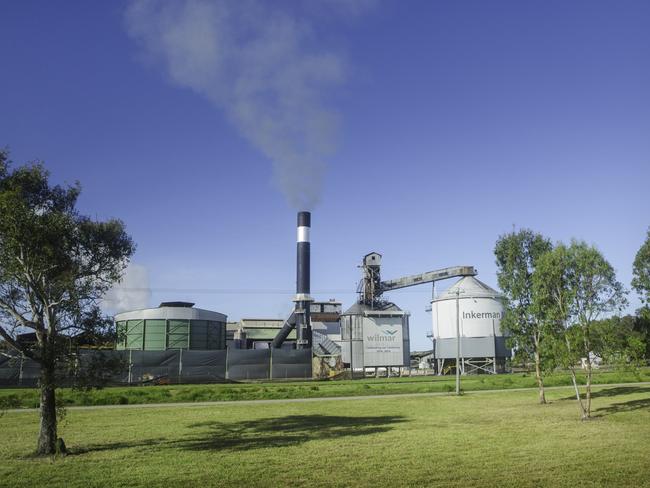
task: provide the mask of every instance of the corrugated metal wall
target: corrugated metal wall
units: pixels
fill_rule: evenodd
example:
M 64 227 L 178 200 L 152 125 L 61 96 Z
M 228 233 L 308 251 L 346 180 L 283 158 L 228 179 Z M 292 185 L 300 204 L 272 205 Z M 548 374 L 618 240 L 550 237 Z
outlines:
M 137 320 L 121 321 L 116 323 L 119 339 L 116 345 L 117 350 L 137 350 L 162 351 L 176 349 L 207 350 L 215 350 L 226 349 L 226 322 L 200 320 L 164 319 L 147 319 L 145 320 Z

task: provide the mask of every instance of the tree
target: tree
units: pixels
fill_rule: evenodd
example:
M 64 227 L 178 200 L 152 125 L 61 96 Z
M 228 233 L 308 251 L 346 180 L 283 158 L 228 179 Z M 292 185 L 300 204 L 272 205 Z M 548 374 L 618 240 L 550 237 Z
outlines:
M 69 337 L 83 332 L 87 335 L 102 332 L 106 324 L 98 306 L 100 298 L 121 276 L 135 248 L 121 221 L 115 219 L 99 222 L 79 214 L 75 208 L 80 191 L 79 183 L 69 186 L 50 185 L 48 172 L 40 162 L 11 170 L 7 152 L 0 150 L 0 336 L 13 348 L 40 365 L 40 429 L 36 454 L 55 454 L 57 446 L 56 389 L 75 360 L 69 345 Z M 36 341 L 30 344 L 17 340 L 17 334 L 29 331 L 35 333 Z
M 645 357 L 649 357 L 648 331 L 650 330 L 650 322 L 638 316 L 627 315 L 625 316 L 614 316 L 596 321 L 592 324 L 592 332 L 591 336 L 592 350 L 595 355 L 603 359 L 604 363 L 625 367 L 635 367 L 642 364 Z
M 638 293 L 644 306 L 641 310 L 639 314 L 650 320 L 650 229 L 648 229 L 646 239 L 636 254 L 633 264 L 633 273 L 632 286 Z
M 622 285 L 616 279 L 614 270 L 597 249 L 583 242 L 573 241 L 570 246 L 560 244 L 540 258 L 533 279 L 533 288 L 534 308 L 541 315 L 549 330 L 553 330 L 551 346 L 555 359 L 570 370 L 577 399 L 583 419 L 589 419 L 591 412 L 592 358 L 599 342 L 594 340 L 596 331 L 595 323 L 602 315 L 623 307 L 626 302 Z M 583 403 L 578 387 L 576 367 L 583 359 L 586 379 L 586 397 Z
M 518 354 L 534 360 L 535 366 L 535 373 L 539 391 L 539 403 L 546 404 L 542 371 L 542 351 L 543 331 L 541 324 L 532 307 L 532 277 L 539 259 L 543 254 L 553 249 L 550 240 L 528 229 L 521 230 L 500 236 L 496 243 L 494 252 L 496 257 L 498 285 L 508 299 L 503 319 L 501 323 L 503 329 L 510 337 L 509 341 L 516 349 Z

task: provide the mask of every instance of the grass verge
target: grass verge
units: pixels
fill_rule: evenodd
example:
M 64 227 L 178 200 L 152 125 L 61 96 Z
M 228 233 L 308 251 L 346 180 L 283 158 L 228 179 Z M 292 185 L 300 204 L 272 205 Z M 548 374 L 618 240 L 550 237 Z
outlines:
M 30 458 L 38 430 L 38 415 L 34 412 L 8 412 L 0 420 L 3 441 L 0 445 L 0 486 L 18 488 L 40 486 L 58 487 L 257 486 L 463 486 L 537 487 L 542 486 L 650 486 L 647 440 L 650 436 L 650 386 L 597 389 L 594 400 L 594 420 L 581 423 L 575 401 L 568 390 L 549 391 L 550 405 L 537 405 L 535 391 L 486 393 L 482 395 L 364 399 L 342 402 L 283 403 L 259 405 L 231 404 L 176 408 L 168 407 L 119 410 L 71 410 L 60 432 L 72 452 L 69 456 L 55 460 Z
M 58 392 L 58 397 L 67 406 L 138 404 L 217 401 L 309 398 L 414 393 L 447 392 L 454 391 L 455 381 L 453 377 L 430 377 L 380 378 L 374 379 L 278 383 L 252 383 L 197 385 L 111 387 L 85 392 L 62 388 Z M 462 377 L 462 389 L 467 391 L 536 387 L 535 378 L 529 374 L 506 374 L 502 375 L 479 375 Z M 39 404 L 38 389 L 0 389 L 0 403 L 15 408 L 36 408 Z M 607 384 L 650 381 L 650 368 L 633 371 L 600 372 L 594 373 L 594 383 Z M 546 387 L 570 385 L 570 375 L 556 372 L 545 379 Z

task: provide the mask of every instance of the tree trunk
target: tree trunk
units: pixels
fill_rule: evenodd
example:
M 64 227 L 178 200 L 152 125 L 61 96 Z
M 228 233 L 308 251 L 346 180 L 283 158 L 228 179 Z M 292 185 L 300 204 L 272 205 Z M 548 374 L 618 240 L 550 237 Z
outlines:
M 574 387 L 578 404 L 581 412 L 581 417 L 584 421 L 587 417 L 587 413 L 582 401 L 577 383 L 577 380 L 574 367 L 570 367 L 571 374 L 572 380 Z
M 36 453 L 39 455 L 52 455 L 56 453 L 57 430 L 56 404 L 55 393 L 54 364 L 48 364 L 44 362 L 41 366 L 40 385 L 40 430 L 38 440 L 38 444 Z
M 586 365 L 587 376 L 586 393 L 586 406 L 584 419 L 589 419 L 591 411 L 591 391 L 592 369 L 590 358 L 591 347 L 590 345 L 589 322 L 586 320 L 582 327 L 583 329 L 583 341 L 586 357 L 587 358 Z
M 592 368 L 589 355 L 588 353 L 587 358 L 587 373 L 586 396 L 586 413 L 585 417 L 586 419 L 590 418 L 591 408 L 591 390 L 592 372 Z
M 546 404 L 544 385 L 542 376 L 541 371 L 541 360 L 539 351 L 537 346 L 534 354 L 535 364 L 535 370 L 536 378 L 539 390 L 539 404 Z

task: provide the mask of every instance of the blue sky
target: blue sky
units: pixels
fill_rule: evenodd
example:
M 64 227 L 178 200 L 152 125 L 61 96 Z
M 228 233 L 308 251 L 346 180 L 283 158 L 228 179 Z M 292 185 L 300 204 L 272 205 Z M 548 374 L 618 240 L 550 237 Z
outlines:
M 173 2 L 4 2 L 0 8 L 0 144 L 9 146 L 15 163 L 44 159 L 56 182 L 82 181 L 81 211 L 101 218 L 120 217 L 139 246 L 134 260 L 152 290 L 150 306 L 167 299 L 192 299 L 198 306 L 226 313 L 232 319 L 255 316 L 280 317 L 288 312 L 295 281 L 295 211 L 290 186 L 313 187 L 304 198 L 313 199 L 321 184 L 320 201 L 313 208 L 312 251 L 312 290 L 318 299 L 335 298 L 352 305 L 361 257 L 373 249 L 384 254 L 384 277 L 390 278 L 458 264 L 476 265 L 480 279 L 495 287 L 494 243 L 499 235 L 516 227 L 529 227 L 557 241 L 578 238 L 596 245 L 617 270 L 619 279 L 629 288 L 632 262 L 650 224 L 650 94 L 650 6 L 649 2 L 391 1 L 251 2 Z M 420 286 L 389 295 L 400 307 L 411 311 L 412 349 L 427 348 L 429 286 Z M 630 294 L 630 311 L 639 305 L 636 295 Z

